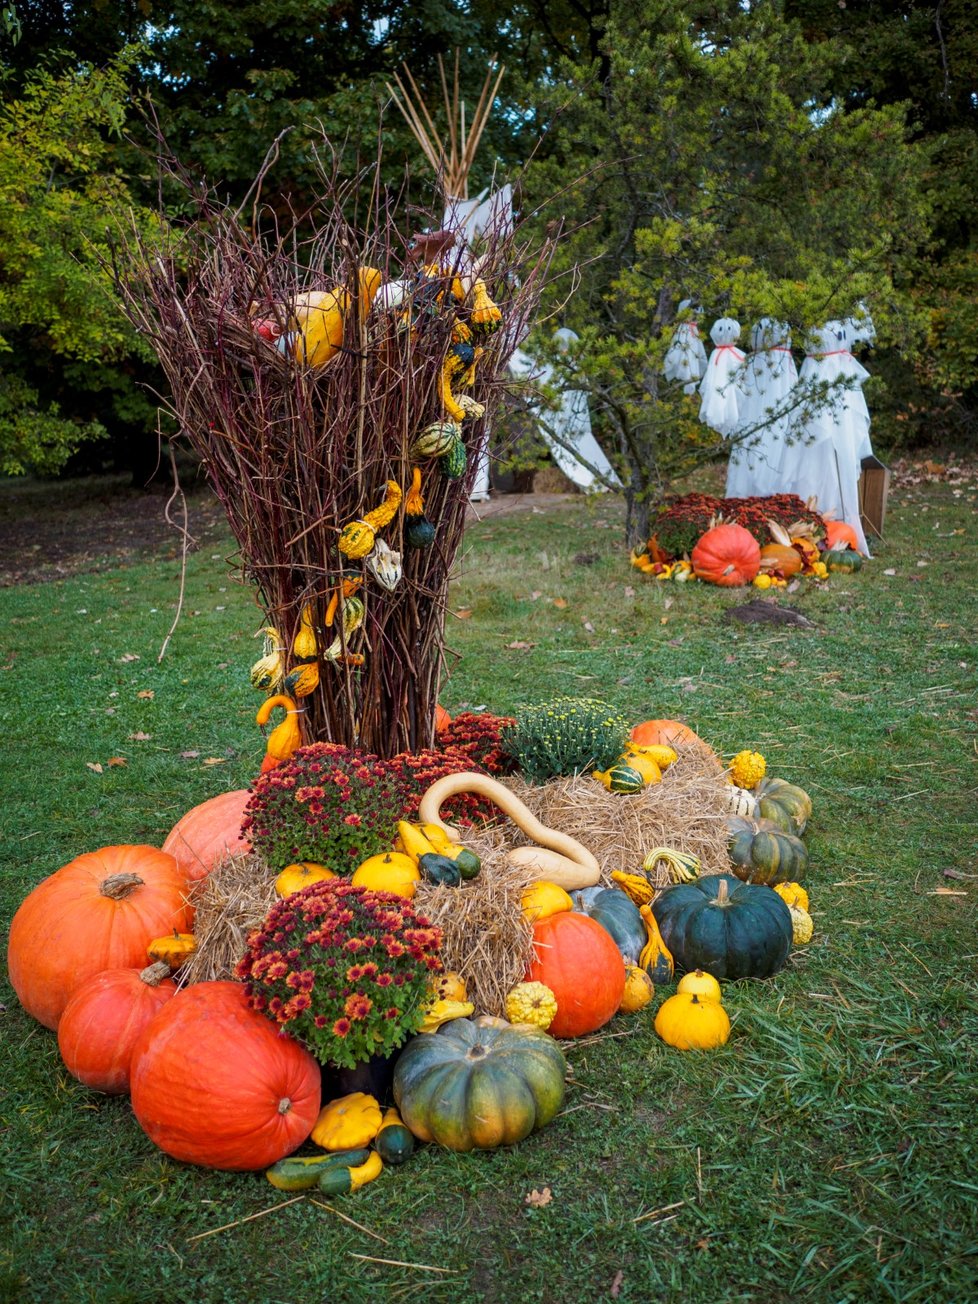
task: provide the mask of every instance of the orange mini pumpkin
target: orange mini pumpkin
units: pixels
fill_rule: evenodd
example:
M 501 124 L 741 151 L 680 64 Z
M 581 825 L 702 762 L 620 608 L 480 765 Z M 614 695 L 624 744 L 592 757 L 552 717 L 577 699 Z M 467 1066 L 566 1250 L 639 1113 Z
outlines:
M 826 550 L 832 550 L 846 543 L 854 551 L 859 552 L 859 540 L 854 528 L 844 521 L 828 520 L 826 524 L 825 540 Z

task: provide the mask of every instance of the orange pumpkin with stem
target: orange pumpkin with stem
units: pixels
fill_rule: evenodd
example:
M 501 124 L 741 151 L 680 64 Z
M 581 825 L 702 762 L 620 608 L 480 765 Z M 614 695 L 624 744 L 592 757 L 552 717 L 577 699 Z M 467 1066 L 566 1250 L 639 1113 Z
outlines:
M 148 846 L 119 845 L 82 855 L 41 882 L 22 903 L 11 922 L 8 949 L 8 972 L 12 986 L 26 1011 L 49 1028 L 56 1029 L 67 1002 L 87 979 L 107 969 L 144 967 L 148 943 L 167 932 L 190 930 L 194 914 L 186 899 L 187 881 L 173 856 Z
M 131 968 L 107 970 L 88 979 L 74 994 L 65 1008 L 58 1026 L 58 1042 L 63 1061 L 71 1074 L 89 1088 L 108 1094 L 128 1093 L 131 1059 L 134 1045 L 143 1028 L 178 991 L 167 963 L 157 962 L 141 970 Z
M 203 982 L 184 989 L 168 1002 L 142 1031 L 133 1050 L 130 1083 L 133 1111 L 141 1127 L 158 1147 L 176 1159 L 206 1167 L 237 1171 L 265 1168 L 292 1152 L 308 1137 L 320 1113 L 321 1071 L 313 1056 L 290 1037 L 280 1034 L 276 1023 L 250 1008 L 241 982 Z
M 844 521 L 828 520 L 826 524 L 825 542 L 826 550 L 832 550 L 846 543 L 854 551 L 859 552 L 859 542 L 857 534 L 854 528 Z
M 720 762 L 712 748 L 697 734 L 682 722 L 670 719 L 651 719 L 635 725 L 630 732 L 630 741 L 639 746 L 668 746 L 680 751 L 684 748 L 691 748 Z
M 163 844 L 163 851 L 173 855 L 189 880 L 194 881 L 204 878 L 222 856 L 245 854 L 251 850 L 251 843 L 240 834 L 244 811 L 251 794 L 246 788 L 220 794 L 194 807 L 183 816 L 171 830 Z
M 749 585 L 759 572 L 761 558 L 760 545 L 745 527 L 734 524 L 723 524 L 706 531 L 691 550 L 692 568 L 699 579 L 726 587 Z

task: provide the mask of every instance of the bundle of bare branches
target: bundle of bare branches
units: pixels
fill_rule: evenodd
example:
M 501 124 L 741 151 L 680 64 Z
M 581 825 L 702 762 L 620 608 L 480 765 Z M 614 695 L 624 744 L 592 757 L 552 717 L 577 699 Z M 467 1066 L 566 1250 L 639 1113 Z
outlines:
M 531 247 L 517 231 L 488 232 L 478 251 L 420 229 L 439 225 L 419 215 L 409 231 L 395 220 L 394 201 L 376 182 L 377 167 L 344 182 L 334 161 L 303 239 L 297 222 L 285 230 L 268 214 L 269 235 L 255 232 L 263 218 L 256 206 L 248 217 L 196 189 L 197 219 L 183 228 L 165 227 L 155 247 L 132 232 L 123 246 L 117 277 L 128 314 L 156 350 L 171 388 L 169 403 L 184 438 L 199 455 L 236 536 L 243 575 L 254 584 L 269 640 L 257 686 L 298 700 L 303 742 L 334 740 L 384 756 L 431 745 L 439 680 L 444 661 L 445 600 L 481 439 L 502 394 L 506 361 L 528 330 L 549 265 L 552 245 Z M 453 436 L 452 457 L 417 445 L 423 431 L 448 423 L 454 429 L 426 441 L 438 450 Z M 386 502 L 379 526 L 369 514 Z

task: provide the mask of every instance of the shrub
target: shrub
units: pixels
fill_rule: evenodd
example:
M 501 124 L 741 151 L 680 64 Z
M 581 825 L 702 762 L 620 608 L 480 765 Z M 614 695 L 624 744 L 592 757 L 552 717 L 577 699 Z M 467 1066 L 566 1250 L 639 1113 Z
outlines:
M 511 773 L 515 767 L 515 761 L 504 749 L 502 743 L 503 730 L 516 724 L 514 718 L 496 716 L 490 713 L 462 712 L 454 717 L 450 724 L 439 733 L 439 744 L 443 752 L 462 755 L 475 767 L 495 776 Z
M 607 768 L 621 756 L 627 739 L 628 725 L 624 717 L 606 703 L 587 698 L 558 698 L 548 703 L 525 707 L 517 716 L 515 724 L 503 730 L 503 746 L 515 759 L 521 773 L 530 783 L 541 783 L 551 778 Z

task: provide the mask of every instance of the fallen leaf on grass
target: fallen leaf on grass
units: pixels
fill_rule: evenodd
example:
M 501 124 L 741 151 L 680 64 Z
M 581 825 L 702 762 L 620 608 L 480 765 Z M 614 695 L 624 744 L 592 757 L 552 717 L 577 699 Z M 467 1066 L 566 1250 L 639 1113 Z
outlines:
M 952 868 L 945 868 L 943 871 L 943 877 L 958 880 L 964 880 L 978 878 L 978 875 L 971 874 L 967 874 Z
M 624 595 L 627 599 L 635 596 L 635 589 L 631 586 L 625 586 L 624 591 Z
M 566 599 L 558 597 L 553 600 L 553 607 L 560 609 L 564 609 L 568 607 L 568 602 Z
M 472 614 L 473 614 L 472 609 L 458 609 L 454 614 L 458 619 L 465 620 L 471 618 Z
M 85 765 L 92 771 L 99 774 L 103 773 L 103 768 L 101 764 L 96 762 L 89 762 Z
M 552 1200 L 552 1192 L 550 1187 L 545 1187 L 541 1190 L 533 1189 L 525 1196 L 524 1204 L 528 1206 L 533 1207 L 546 1207 Z
M 180 753 L 181 758 L 186 759 L 196 759 L 200 757 L 200 752 L 197 750 L 188 750 Z
M 137 731 L 128 735 L 129 740 L 136 741 L 147 741 L 153 738 L 151 734 L 141 731 Z
M 886 576 L 892 577 L 896 575 L 896 570 L 892 568 L 883 570 L 883 574 Z
M 595 628 L 589 620 L 585 619 L 582 623 L 584 630 L 589 633 L 595 633 Z
M 612 1298 L 618 1298 L 620 1294 L 620 1290 L 624 1279 L 624 1275 L 623 1271 L 619 1269 L 614 1276 L 610 1289 L 610 1294 Z
M 138 654 L 127 653 L 122 655 L 119 659 L 121 663 L 128 663 L 140 660 L 140 658 Z
M 535 601 L 539 599 L 542 595 L 542 591 L 536 590 L 530 592 L 530 600 Z
M 107 764 L 109 768 L 126 766 L 128 762 L 126 758 L 118 756 L 113 756 L 108 759 Z
M 506 645 L 507 648 L 513 650 L 531 650 L 536 644 L 521 640 L 516 640 Z
M 140 690 L 136 695 L 138 699 L 147 700 L 152 700 L 155 696 L 155 690 Z
M 202 766 L 213 766 L 226 763 L 227 758 L 208 757 L 201 762 Z

